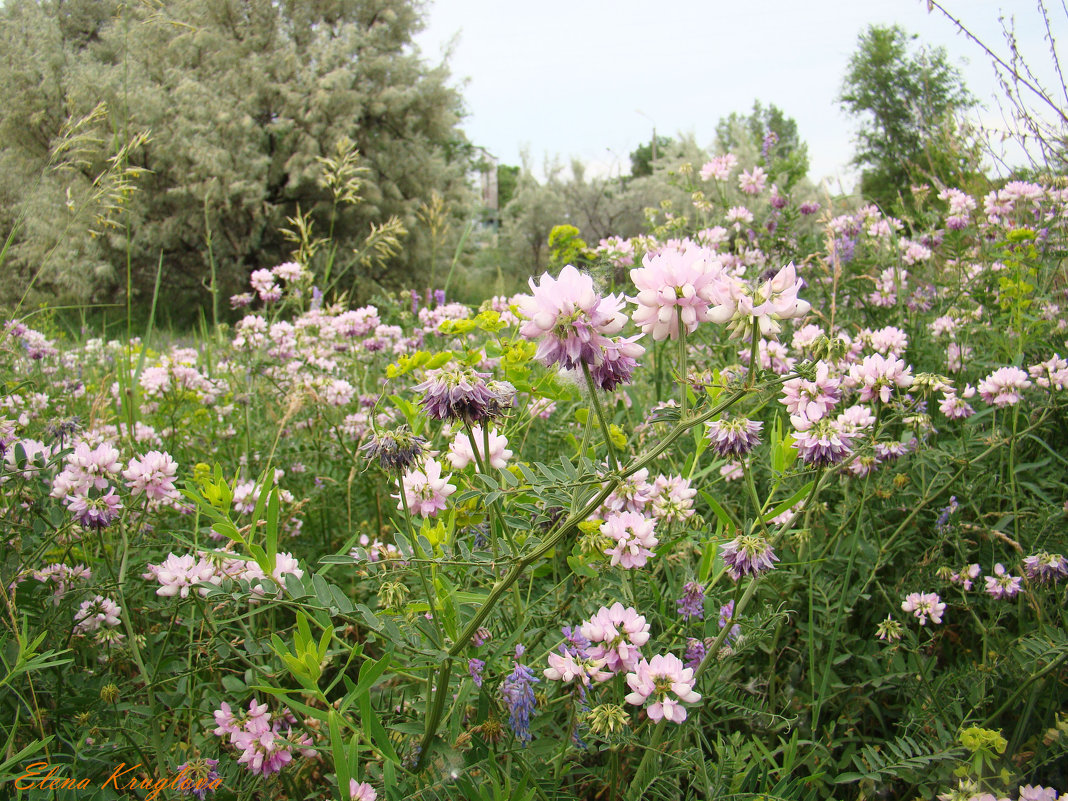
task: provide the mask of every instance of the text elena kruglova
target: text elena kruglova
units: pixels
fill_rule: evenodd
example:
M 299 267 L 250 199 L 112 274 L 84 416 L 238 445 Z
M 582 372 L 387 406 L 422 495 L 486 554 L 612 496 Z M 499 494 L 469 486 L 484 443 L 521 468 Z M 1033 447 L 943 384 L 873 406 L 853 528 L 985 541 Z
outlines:
M 59 767 L 45 761 L 28 764 L 24 773 L 13 780 L 15 788 L 21 790 L 39 789 L 52 790 L 66 789 L 81 790 L 92 788 L 111 788 L 117 791 L 146 790 L 152 791 L 145 797 L 145 801 L 154 801 L 164 789 L 183 790 L 215 790 L 222 785 L 222 779 L 218 777 L 211 779 L 192 779 L 184 769 L 172 777 L 160 778 L 135 774 L 141 763 L 128 767 L 125 762 L 120 763 L 108 777 L 94 781 L 88 778 L 77 779 L 69 776 L 58 775 Z

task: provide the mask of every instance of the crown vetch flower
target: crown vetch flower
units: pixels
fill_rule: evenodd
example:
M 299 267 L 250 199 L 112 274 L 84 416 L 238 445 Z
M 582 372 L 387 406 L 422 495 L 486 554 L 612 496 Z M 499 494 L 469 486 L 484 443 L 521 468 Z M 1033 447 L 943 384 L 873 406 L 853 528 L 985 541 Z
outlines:
M 639 615 L 633 607 L 625 607 L 617 601 L 611 608 L 602 607 L 587 621 L 583 623 L 580 630 L 582 635 L 589 640 L 588 654 L 591 658 L 603 660 L 606 668 L 614 673 L 633 670 L 641 656 L 640 648 L 648 642 L 650 626 L 643 615 Z
M 215 566 L 205 558 L 194 559 L 194 555 L 188 554 L 180 556 L 170 553 L 166 559 L 159 564 L 148 564 L 142 578 L 158 581 L 161 586 L 156 591 L 157 595 L 164 596 L 178 595 L 182 598 L 188 597 L 191 587 L 197 583 L 210 581 L 216 574 Z
M 433 516 L 446 507 L 446 499 L 456 491 L 456 486 L 447 481 L 451 476 L 442 476 L 441 464 L 433 459 L 428 459 L 423 466 L 423 470 L 412 470 L 404 474 L 402 481 L 402 491 L 410 511 L 423 517 Z M 398 503 L 398 509 L 404 509 L 404 503 Z M 399 494 L 392 497 L 400 499 Z
M 459 420 L 471 424 L 480 423 L 500 414 L 511 401 L 515 394 L 514 387 L 506 382 L 487 382 L 490 374 L 478 372 L 467 366 L 454 366 L 428 371 L 426 380 L 414 387 L 414 391 L 424 393 L 420 401 L 430 417 L 441 420 Z
M 648 557 L 653 555 L 652 548 L 659 544 L 654 532 L 655 520 L 634 512 L 626 511 L 609 514 L 600 528 L 602 534 L 612 538 L 616 543 L 612 548 L 606 549 L 605 553 L 611 557 L 611 566 L 619 565 L 625 569 L 645 566 Z
M 637 358 L 645 353 L 645 348 L 635 342 L 643 335 L 638 335 L 627 338 L 617 337 L 603 342 L 602 361 L 591 369 L 591 376 L 596 386 L 606 391 L 611 391 L 620 385 L 630 383 L 634 369 L 637 367 Z
M 533 294 L 517 297 L 517 306 L 526 319 L 520 329 L 521 336 L 539 341 L 535 358 L 547 366 L 559 364 L 566 369 L 581 369 L 582 363 L 592 367 L 601 363 L 607 338 L 618 333 L 627 319 L 620 311 L 623 305 L 623 296 L 600 296 L 596 291 L 591 277 L 578 271 L 573 265 L 566 265 L 555 280 L 546 271 L 537 285 L 532 277 L 529 283 Z
M 1046 551 L 1042 551 L 1024 558 L 1023 563 L 1024 571 L 1029 580 L 1041 583 L 1057 582 L 1062 578 L 1068 577 L 1068 559 L 1060 554 L 1052 554 Z
M 925 625 L 929 616 L 932 623 L 937 624 L 941 623 L 946 604 L 942 602 L 936 593 L 920 593 L 914 592 L 906 596 L 901 606 L 902 610 L 906 612 L 912 612 L 919 621 L 920 625 Z
M 822 360 L 817 363 L 815 380 L 811 381 L 801 378 L 794 378 L 783 383 L 783 397 L 779 399 L 786 407 L 789 414 L 803 416 L 812 421 L 819 420 L 831 411 L 839 402 L 841 395 L 839 378 L 830 376 L 830 366 Z
M 498 469 L 504 469 L 513 453 L 508 447 L 508 438 L 500 434 L 494 429 L 490 429 L 486 435 L 481 426 L 474 426 L 471 430 L 478 455 L 484 463 L 488 462 L 489 466 Z M 473 463 L 477 464 L 475 457 L 475 452 L 466 431 L 459 431 L 450 446 L 447 458 L 454 469 L 462 469 Z M 488 438 L 489 452 L 485 453 L 485 442 Z
M 748 338 L 753 335 L 754 325 L 762 337 L 776 338 L 781 331 L 780 321 L 801 317 L 808 313 L 812 305 L 797 296 L 805 281 L 797 277 L 795 265 L 791 262 L 769 277 L 755 285 L 737 280 L 731 280 L 729 296 L 716 314 L 730 321 L 728 326 L 732 337 Z
M 74 629 L 75 633 L 87 633 L 95 631 L 103 626 L 110 627 L 119 626 L 121 609 L 112 599 L 97 595 L 92 599 L 82 602 L 74 616 L 75 625 Z
M 627 674 L 626 680 L 631 691 L 625 698 L 626 703 L 643 706 L 651 696 L 655 701 L 646 709 L 651 720 L 658 722 L 663 718 L 680 725 L 687 719 L 687 710 L 681 703 L 695 703 L 702 697 L 694 691 L 694 669 L 685 667 L 680 659 L 672 654 L 658 654 L 648 661 L 642 659 L 633 672 Z
M 762 430 L 763 423 L 742 417 L 730 419 L 724 417 L 719 420 L 713 421 L 707 424 L 707 436 L 713 450 L 722 457 L 726 458 L 735 457 L 744 457 L 760 444 L 759 434 Z
M 845 430 L 837 421 L 826 417 L 814 422 L 797 415 L 791 415 L 791 422 L 795 429 L 793 447 L 797 449 L 800 458 L 808 464 L 820 466 L 832 465 L 841 462 L 851 455 L 855 432 Z
M 913 384 L 912 368 L 906 365 L 903 360 L 876 353 L 866 356 L 861 364 L 855 364 L 850 367 L 850 381 L 860 388 L 860 400 L 865 402 L 877 397 L 884 403 L 888 403 L 894 388 L 907 388 Z
M 157 451 L 150 451 L 139 459 L 131 459 L 127 468 L 123 473 L 123 477 L 127 479 L 127 485 L 134 495 L 144 494 L 153 500 L 177 499 L 179 495 L 174 485 L 174 480 L 177 470 L 177 464 L 168 453 Z
M 651 488 L 652 496 L 651 507 L 653 516 L 659 521 L 666 523 L 679 522 L 689 519 L 694 515 L 693 500 L 697 493 L 689 481 L 681 476 L 669 476 L 659 475 L 654 481 Z
M 368 782 L 357 782 L 355 778 L 351 778 L 349 784 L 349 793 L 352 801 L 376 801 L 377 797 L 377 792 Z
M 106 528 L 120 516 L 122 509 L 122 505 L 112 486 L 106 494 L 96 493 L 92 496 L 88 494 L 76 494 L 65 499 L 69 509 L 77 522 L 86 528 L 99 529 Z
M 636 296 L 628 299 L 637 306 L 633 314 L 633 321 L 657 342 L 668 338 L 677 339 L 679 335 L 679 316 L 687 333 L 694 333 L 699 322 L 725 322 L 731 315 L 725 307 L 716 310 L 726 299 L 727 291 L 722 279 L 722 266 L 712 250 L 700 247 L 678 248 L 667 247 L 656 252 L 646 253 L 641 267 L 630 270 L 630 276 L 638 291 Z
M 371 459 L 377 459 L 381 467 L 387 470 L 402 472 L 408 470 L 420 461 L 426 449 L 426 439 L 411 432 L 405 425 L 395 431 L 375 432 L 361 448 Z
M 569 683 L 576 680 L 585 687 L 590 686 L 591 682 L 603 682 L 611 678 L 613 673 L 602 670 L 605 660 L 578 656 L 568 653 L 561 654 L 553 652 L 548 655 L 549 667 L 543 671 L 544 676 L 549 680 Z
M 979 395 L 983 401 L 1001 408 L 1017 404 L 1021 399 L 1022 390 L 1031 386 L 1027 372 L 1015 366 L 1006 366 L 998 369 L 979 382 L 978 387 Z
M 720 552 L 731 578 L 736 581 L 747 575 L 756 576 L 774 567 L 774 562 L 779 561 L 771 545 L 762 535 L 741 535 L 721 546 Z
M 985 591 L 994 598 L 999 599 L 1012 598 L 1018 593 L 1021 587 L 1022 578 L 1008 574 L 1005 568 L 1000 562 L 994 565 L 993 575 L 984 576 L 986 586 Z

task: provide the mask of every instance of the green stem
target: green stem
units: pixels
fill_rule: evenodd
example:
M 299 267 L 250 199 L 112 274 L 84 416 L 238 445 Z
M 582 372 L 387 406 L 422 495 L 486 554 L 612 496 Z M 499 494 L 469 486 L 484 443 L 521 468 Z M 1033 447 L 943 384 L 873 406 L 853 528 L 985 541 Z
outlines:
M 678 336 L 678 351 L 680 394 L 681 418 L 685 418 L 688 408 L 688 393 L 689 389 L 686 341 L 686 330 L 682 318 L 682 308 L 677 306 Z
M 619 461 L 610 437 L 610 431 L 589 368 L 587 364 L 583 361 L 583 371 L 591 399 L 591 403 L 600 424 L 610 459 L 617 473 L 620 469 Z

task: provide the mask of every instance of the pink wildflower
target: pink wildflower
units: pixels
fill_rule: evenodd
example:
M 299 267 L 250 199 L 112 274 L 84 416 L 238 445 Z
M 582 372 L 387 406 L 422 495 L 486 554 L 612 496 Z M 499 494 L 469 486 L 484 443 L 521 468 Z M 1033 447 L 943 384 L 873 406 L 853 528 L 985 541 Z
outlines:
M 757 195 L 761 193 L 765 187 L 767 179 L 767 175 L 761 167 L 757 166 L 751 171 L 743 171 L 739 178 L 739 188 L 744 194 Z
M 697 493 L 696 489 L 692 487 L 689 481 L 681 476 L 667 476 L 659 475 L 652 484 L 652 514 L 659 521 L 667 523 L 684 521 L 694 516 L 693 500 Z
M 349 790 L 351 801 L 376 801 L 377 797 L 377 792 L 368 782 L 358 782 L 354 779 L 350 779 Z
M 498 434 L 496 429 L 490 429 L 486 435 L 482 426 L 475 426 L 471 429 L 478 455 L 485 464 L 488 460 L 489 466 L 498 469 L 504 469 L 513 452 L 507 448 L 508 440 L 505 436 Z M 477 470 L 477 463 L 470 439 L 464 429 L 456 434 L 451 444 L 447 458 L 454 469 L 462 469 L 474 462 Z M 488 438 L 489 445 L 488 458 L 486 452 L 485 443 Z
M 87 633 L 99 630 L 102 626 L 111 627 L 119 626 L 121 609 L 112 599 L 97 595 L 93 599 L 82 602 L 74 616 L 75 626 L 74 633 Z
M 690 247 L 686 249 L 664 248 L 657 252 L 645 254 L 641 267 L 630 270 L 630 276 L 638 291 L 636 296 L 628 299 L 637 306 L 632 318 L 636 324 L 656 341 L 679 338 L 679 318 L 688 333 L 693 333 L 700 322 L 716 321 L 725 322 L 726 318 L 713 310 L 723 293 L 721 278 L 722 267 L 710 249 Z
M 997 599 L 1011 598 L 1019 592 L 1022 581 L 1021 577 L 1009 575 L 1002 564 L 998 563 L 994 567 L 994 574 L 985 577 L 986 586 L 985 590 L 988 594 Z
M 601 669 L 605 663 L 604 659 L 583 658 L 569 653 L 561 654 L 553 652 L 548 655 L 549 667 L 543 671 L 544 676 L 550 680 L 568 683 L 576 680 L 587 688 L 592 682 L 604 682 L 612 677 L 613 673 Z
M 601 533 L 615 540 L 615 545 L 604 552 L 611 557 L 611 566 L 620 566 L 625 569 L 642 567 L 653 554 L 652 548 L 659 544 L 654 532 L 655 521 L 635 512 L 611 513 L 600 528 Z
M 1038 386 L 1059 391 L 1063 391 L 1068 384 L 1068 361 L 1056 354 L 1049 359 L 1030 367 L 1028 372 Z
M 614 673 L 634 670 L 641 656 L 640 648 L 648 642 L 650 625 L 643 616 L 638 614 L 635 609 L 617 602 L 610 608 L 602 607 L 587 621 L 582 624 L 580 632 L 591 643 L 588 652 L 591 658 L 604 661 L 605 668 Z
M 773 568 L 775 562 L 779 561 L 771 545 L 764 537 L 757 535 L 741 535 L 720 547 L 720 554 L 726 566 L 728 575 L 735 581 L 739 581 L 743 576 L 756 576 Z
M 701 179 L 706 181 L 712 179 L 723 182 L 729 178 L 731 172 L 738 162 L 737 157 L 730 153 L 718 156 L 703 165 L 700 171 L 700 175 Z
M 796 430 L 793 434 L 794 441 L 793 447 L 797 449 L 800 459 L 809 464 L 820 466 L 827 466 L 841 462 L 851 455 L 853 450 L 853 439 L 856 435 L 853 431 L 847 430 L 837 422 L 825 417 L 815 422 L 797 415 L 791 415 L 791 421 Z
M 174 485 L 174 480 L 177 470 L 177 464 L 168 453 L 157 451 L 150 451 L 139 459 L 131 459 L 123 475 L 134 496 L 144 494 L 153 500 L 172 500 L 180 497 Z
M 448 482 L 449 476 L 441 477 L 442 467 L 435 459 L 428 459 L 421 470 L 412 470 L 404 474 L 402 481 L 402 487 L 408 507 L 413 514 L 418 514 L 423 517 L 429 517 L 446 508 L 446 498 L 456 491 L 456 486 Z M 403 503 L 398 503 L 398 509 L 404 509 Z
M 893 388 L 907 388 L 913 384 L 912 368 L 906 365 L 902 359 L 889 358 L 877 353 L 866 356 L 860 365 L 853 364 L 850 368 L 850 378 L 853 384 L 860 388 L 860 400 L 865 402 L 877 397 L 884 403 L 889 403 Z
M 730 419 L 723 418 L 706 424 L 707 430 L 706 435 L 711 444 L 711 448 L 722 457 L 744 457 L 760 443 L 759 435 L 763 426 L 761 422 L 753 421 L 743 417 Z
M 216 573 L 214 565 L 204 557 L 194 560 L 194 555 L 186 554 L 180 557 L 172 553 L 162 562 L 156 565 L 148 564 L 142 578 L 158 581 L 161 586 L 156 590 L 157 595 L 168 597 L 178 595 L 182 598 L 188 597 L 190 588 L 199 582 L 206 582 L 212 579 Z
M 783 397 L 779 399 L 786 407 L 789 414 L 802 416 L 812 421 L 820 420 L 837 404 L 841 396 L 839 378 L 830 376 L 830 366 L 822 360 L 817 363 L 815 379 L 811 381 L 801 378 L 794 378 L 783 383 Z
M 979 382 L 978 387 L 979 394 L 983 401 L 1001 408 L 1017 404 L 1021 399 L 1021 390 L 1032 386 L 1026 372 L 1016 366 L 1006 366 L 998 369 Z
M 702 698 L 694 690 L 695 681 L 693 668 L 685 667 L 680 659 L 672 654 L 658 655 L 648 661 L 642 658 L 633 672 L 628 673 L 626 680 L 631 692 L 624 698 L 629 704 L 644 705 L 651 696 L 654 700 L 647 710 L 650 719 L 657 722 L 664 718 L 679 725 L 687 719 L 687 710 L 679 702 L 694 703 Z
M 909 594 L 902 603 L 902 610 L 906 612 L 912 612 L 918 619 L 921 626 L 925 625 L 929 616 L 933 624 L 941 624 L 946 604 L 942 602 L 936 593 L 914 593 Z
M 593 366 L 600 364 L 604 345 L 608 336 L 619 333 L 627 318 L 620 312 L 623 302 L 622 296 L 601 297 L 594 288 L 592 278 L 587 274 L 581 274 L 573 265 L 566 265 L 556 279 L 544 272 L 538 285 L 530 278 L 531 295 L 520 296 L 517 300 L 519 308 L 526 320 L 519 331 L 523 337 L 540 340 L 535 358 L 547 366 L 559 364 L 566 369 L 580 369 L 582 364 Z

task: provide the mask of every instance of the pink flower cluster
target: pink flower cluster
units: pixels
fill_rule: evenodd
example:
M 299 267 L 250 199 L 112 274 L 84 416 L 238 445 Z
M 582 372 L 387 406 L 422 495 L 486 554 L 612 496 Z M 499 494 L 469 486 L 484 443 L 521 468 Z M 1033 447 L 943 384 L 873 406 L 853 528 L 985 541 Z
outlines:
M 456 486 L 448 481 L 451 476 L 442 476 L 442 468 L 440 463 L 433 459 L 427 459 L 421 470 L 415 469 L 406 472 L 401 481 L 401 490 L 404 494 L 404 502 L 400 502 L 401 495 L 392 496 L 398 499 L 398 509 L 403 511 L 405 501 L 411 513 L 426 517 L 434 516 L 446 508 L 448 497 L 456 491 Z
M 602 662 L 606 670 L 614 673 L 635 670 L 641 657 L 641 647 L 648 642 L 650 635 L 650 623 L 632 607 L 625 607 L 617 601 L 612 607 L 602 607 L 588 620 L 581 625 L 580 632 L 589 642 L 588 654 L 591 658 Z
M 913 613 L 921 626 L 926 625 L 928 616 L 933 624 L 940 624 L 946 605 L 936 593 L 921 593 L 915 592 L 907 595 L 901 606 L 903 611 Z
M 649 660 L 642 659 L 625 678 L 631 691 L 625 698 L 626 702 L 635 705 L 644 705 L 649 698 L 654 700 L 646 709 L 650 719 L 658 723 L 662 718 L 680 725 L 687 719 L 687 710 L 681 703 L 695 703 L 702 698 L 693 688 L 695 684 L 694 669 L 685 667 L 680 659 L 672 654 L 658 655 Z
M 611 566 L 620 566 L 625 569 L 639 568 L 645 565 L 649 556 L 653 556 L 652 549 L 659 543 L 654 531 L 655 521 L 636 512 L 626 511 L 609 514 L 600 528 L 600 532 L 616 542 L 604 552 L 611 557 Z
M 253 699 L 250 703 L 248 712 L 235 714 L 225 701 L 213 714 L 217 725 L 213 733 L 220 737 L 229 736 L 229 744 L 241 752 L 237 761 L 251 772 L 265 777 L 278 772 L 292 760 L 295 751 L 308 758 L 317 757 L 317 752 L 307 734 L 294 732 L 293 727 L 297 720 L 286 710 L 273 716 L 266 706 Z
M 518 297 L 519 309 L 525 320 L 519 331 L 523 337 L 539 341 L 535 358 L 547 366 L 558 364 L 569 370 L 580 369 L 584 364 L 590 367 L 600 365 L 604 358 L 603 351 L 610 338 L 622 330 L 626 317 L 620 312 L 624 302 L 621 296 L 602 297 L 595 289 L 591 277 L 578 271 L 573 265 L 566 265 L 556 279 L 544 272 L 538 285 L 532 277 L 529 282 L 532 294 Z
M 513 452 L 507 448 L 508 439 L 493 429 L 489 429 L 488 433 L 484 433 L 483 427 L 476 425 L 471 430 L 474 440 L 474 449 L 466 431 L 458 432 L 450 445 L 448 460 L 454 469 L 461 470 L 473 463 L 477 464 L 474 451 L 483 462 L 496 469 L 504 469 Z M 489 446 L 487 454 L 485 445 L 487 439 Z

